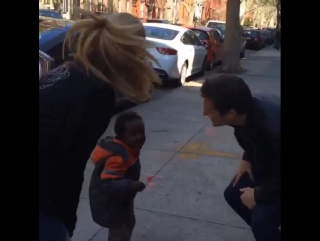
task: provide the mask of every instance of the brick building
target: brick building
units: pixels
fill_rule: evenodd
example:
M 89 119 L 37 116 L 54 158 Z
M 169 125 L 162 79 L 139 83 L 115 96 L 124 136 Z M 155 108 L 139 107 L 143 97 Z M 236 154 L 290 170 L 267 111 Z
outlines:
M 147 5 L 148 7 L 151 1 L 141 0 L 96 0 L 86 1 L 84 0 L 81 5 L 81 8 L 87 9 L 91 11 L 100 11 L 112 13 L 121 12 L 126 12 L 140 18 L 147 18 L 148 16 L 148 10 Z
M 172 22 L 173 13 L 175 4 L 175 0 L 39 0 L 39 8 L 47 8 L 54 9 L 54 2 L 60 1 L 64 13 L 63 16 L 68 19 L 71 16 L 77 15 L 77 11 L 72 7 L 75 6 L 92 11 L 100 11 L 112 13 L 115 12 L 127 12 L 143 20 L 150 18 L 166 19 Z M 191 8 L 197 7 L 197 13 L 201 12 L 201 20 L 206 21 L 209 19 L 225 20 L 226 8 L 226 0 L 184 0 L 182 3 L 177 2 L 177 22 L 183 24 L 187 24 L 189 19 L 189 12 Z
M 207 0 L 203 2 L 202 18 L 201 16 L 202 21 L 213 20 L 221 20 L 225 21 L 226 17 L 226 6 L 227 0 Z
M 185 0 L 184 3 L 184 4 L 179 3 L 177 4 L 178 12 L 178 22 L 182 24 L 187 24 L 189 20 L 189 13 L 190 9 L 195 7 L 196 1 L 197 0 Z

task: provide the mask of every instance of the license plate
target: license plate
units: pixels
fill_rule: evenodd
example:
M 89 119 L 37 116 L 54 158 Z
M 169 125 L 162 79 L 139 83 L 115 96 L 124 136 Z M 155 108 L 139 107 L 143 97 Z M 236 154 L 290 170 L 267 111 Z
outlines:
M 247 40 L 251 40 L 251 38 L 247 38 Z

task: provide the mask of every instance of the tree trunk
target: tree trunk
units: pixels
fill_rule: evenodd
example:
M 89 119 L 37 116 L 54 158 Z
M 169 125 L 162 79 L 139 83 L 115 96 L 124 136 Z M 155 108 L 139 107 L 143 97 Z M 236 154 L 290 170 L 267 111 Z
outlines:
M 194 18 L 196 6 L 193 3 L 193 5 L 189 7 L 188 4 L 185 3 L 184 0 L 182 1 L 183 0 L 178 0 L 179 3 L 184 6 L 184 7 L 188 13 L 188 23 L 186 24 L 193 26 L 194 24 Z
M 242 15 L 240 19 L 241 25 L 243 25 L 246 19 L 245 15 Z
M 193 26 L 194 26 L 194 20 L 195 10 L 195 6 L 192 5 L 189 10 L 188 13 L 189 14 L 188 17 L 188 25 Z
M 164 7 L 163 7 L 158 10 L 160 10 L 159 17 L 160 19 L 164 19 Z
M 229 0 L 227 2 L 226 25 L 226 34 L 224 40 L 225 54 L 223 62 L 220 70 L 221 72 L 238 73 L 243 72 L 244 70 L 241 65 L 240 60 L 240 27 L 239 20 L 240 0 Z
M 53 0 L 53 6 L 55 11 L 57 11 L 61 8 L 60 7 L 61 4 L 59 0 Z
M 280 0 L 277 0 L 277 7 L 276 5 L 277 11 L 277 20 L 276 31 L 279 31 L 281 21 L 280 8 Z

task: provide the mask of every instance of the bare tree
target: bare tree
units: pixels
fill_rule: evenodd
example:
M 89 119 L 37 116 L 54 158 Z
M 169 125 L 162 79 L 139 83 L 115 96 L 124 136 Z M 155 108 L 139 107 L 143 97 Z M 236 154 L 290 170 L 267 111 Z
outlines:
M 240 54 L 240 29 L 239 18 L 240 4 L 240 0 L 229 0 L 227 2 L 226 25 L 226 34 L 224 39 L 225 51 L 225 55 L 220 71 L 222 72 L 239 73 L 244 71 L 241 65 L 239 56 Z
M 246 16 L 247 14 L 256 10 L 258 6 L 258 1 L 260 0 L 241 0 L 240 4 L 241 3 L 243 3 L 245 7 L 245 10 L 244 11 L 240 17 L 241 26 L 242 25 L 243 25 L 246 18 Z
M 60 0 L 54 0 L 52 1 L 53 5 L 55 11 L 59 11 L 60 13 L 61 9 L 61 6 L 62 4 Z
M 276 27 L 278 31 L 279 28 L 281 23 L 281 0 L 259 0 L 259 3 L 260 7 L 264 7 L 265 6 L 270 8 L 270 9 L 274 8 L 276 12 L 277 18 L 277 23 Z
M 194 19 L 196 7 L 195 1 L 194 0 L 190 7 L 188 4 L 184 1 L 186 0 L 178 0 L 179 3 L 184 6 L 184 7 L 188 13 L 188 23 L 186 24 L 191 25 L 193 25 L 195 19 Z
M 164 0 L 157 0 L 157 4 L 158 10 L 159 11 L 158 14 L 159 19 L 164 19 L 164 14 L 166 3 L 168 1 Z
M 276 4 L 277 8 L 277 22 L 276 29 L 279 30 L 281 23 L 281 0 L 277 0 L 277 6 Z
M 253 12 L 253 19 L 254 25 L 260 25 L 262 21 L 268 25 L 273 17 L 275 16 L 277 9 L 277 4 L 278 0 L 241 0 L 241 3 L 245 5 L 244 6 L 245 9 L 240 18 L 241 25 L 243 25 L 246 18 L 247 13 Z

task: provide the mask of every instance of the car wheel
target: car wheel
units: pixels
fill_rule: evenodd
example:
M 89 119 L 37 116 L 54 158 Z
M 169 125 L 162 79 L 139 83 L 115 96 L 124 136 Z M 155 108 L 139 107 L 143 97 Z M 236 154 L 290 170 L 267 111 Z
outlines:
M 209 71 L 213 70 L 215 63 L 215 55 L 213 54 L 212 58 L 209 64 L 207 64 L 207 71 Z
M 185 62 L 182 67 L 180 73 L 180 85 L 182 85 L 186 82 L 187 74 L 187 66 L 186 62 Z
M 205 73 L 206 68 L 207 56 L 205 56 L 205 57 L 202 64 L 201 71 L 199 73 L 200 76 L 203 76 Z
M 240 54 L 240 57 L 241 59 L 245 57 L 245 50 L 244 48 Z

